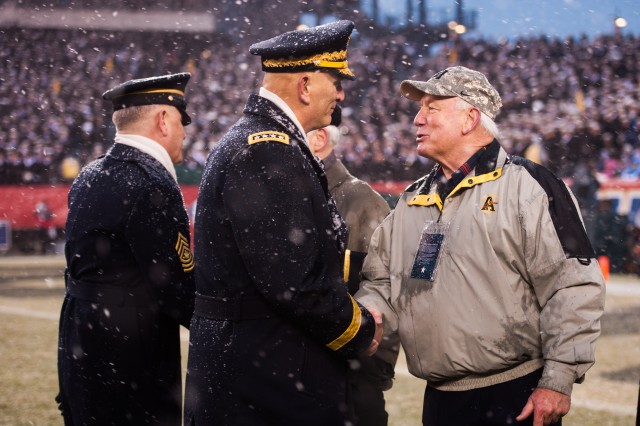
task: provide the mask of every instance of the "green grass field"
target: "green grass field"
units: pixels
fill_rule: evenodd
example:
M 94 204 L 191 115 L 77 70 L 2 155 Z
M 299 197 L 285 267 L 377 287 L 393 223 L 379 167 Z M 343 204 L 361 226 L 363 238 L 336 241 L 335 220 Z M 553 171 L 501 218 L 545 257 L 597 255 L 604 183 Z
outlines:
M 57 390 L 56 358 L 57 320 L 64 291 L 61 258 L 0 258 L 0 409 L 0 425 L 63 425 L 54 400 Z M 607 310 L 603 324 L 603 334 L 598 344 L 596 365 L 589 371 L 585 384 L 575 386 L 572 410 L 562 423 L 571 426 L 634 426 L 640 376 L 640 295 L 624 295 L 607 294 Z M 393 388 L 386 393 L 387 407 L 390 417 L 390 426 L 405 426 L 420 425 L 424 382 L 409 375 L 401 354 Z M 183 342 L 183 364 L 186 364 L 187 344 L 185 331 Z M 622 285 L 630 279 L 621 278 Z

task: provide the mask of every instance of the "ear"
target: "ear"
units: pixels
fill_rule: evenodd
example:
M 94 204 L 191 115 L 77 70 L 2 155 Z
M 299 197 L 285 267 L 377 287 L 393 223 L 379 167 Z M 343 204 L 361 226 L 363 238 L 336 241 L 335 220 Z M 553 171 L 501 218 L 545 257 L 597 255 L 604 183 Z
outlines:
M 323 129 L 318 129 L 309 133 L 308 138 L 309 146 L 312 152 L 316 155 L 321 151 L 325 144 L 324 141 L 324 134 Z
M 318 151 L 322 150 L 326 146 L 328 142 L 328 138 L 327 131 L 325 128 L 321 128 L 316 131 L 315 135 L 315 140 L 316 140 L 315 144 L 317 148 Z
M 156 114 L 156 118 L 155 118 L 158 129 L 159 129 L 163 136 L 167 136 L 169 132 L 168 115 L 168 111 L 167 113 L 166 109 L 162 108 Z
M 298 92 L 298 97 L 301 103 L 308 106 L 311 102 L 310 89 L 310 76 L 305 73 L 299 77 L 297 86 Z
M 463 135 L 466 135 L 471 132 L 479 125 L 481 116 L 481 112 L 476 108 L 468 108 L 463 125 L 462 130 Z

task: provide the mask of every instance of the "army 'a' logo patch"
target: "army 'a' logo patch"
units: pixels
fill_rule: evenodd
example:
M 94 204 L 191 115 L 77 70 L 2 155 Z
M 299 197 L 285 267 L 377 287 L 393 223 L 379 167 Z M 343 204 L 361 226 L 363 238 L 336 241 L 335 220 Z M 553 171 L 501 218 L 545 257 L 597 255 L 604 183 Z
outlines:
M 490 195 L 488 196 L 487 196 L 485 201 L 481 209 L 483 211 L 494 212 L 496 211 L 496 207 L 498 203 L 496 198 L 494 195 Z
M 264 131 L 249 135 L 248 139 L 248 143 L 251 145 L 256 143 L 263 142 L 271 141 L 289 144 L 290 137 L 285 133 L 274 131 Z
M 195 264 L 192 252 L 191 252 L 188 240 L 182 233 L 178 232 L 178 237 L 175 248 L 180 260 L 182 267 L 185 272 L 189 272 L 193 270 Z

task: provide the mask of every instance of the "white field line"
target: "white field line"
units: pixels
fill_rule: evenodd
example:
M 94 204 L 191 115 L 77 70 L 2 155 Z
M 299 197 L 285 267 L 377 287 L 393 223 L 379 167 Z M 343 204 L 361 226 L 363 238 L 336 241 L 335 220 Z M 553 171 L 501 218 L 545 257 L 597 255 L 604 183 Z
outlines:
M 630 296 L 635 296 L 640 297 L 640 285 L 637 283 L 626 283 L 614 282 L 610 282 L 606 284 L 606 290 L 607 294 L 621 295 Z
M 41 319 L 54 320 L 59 321 L 59 313 L 46 312 L 27 309 L 16 307 L 4 306 L 0 305 L 0 313 L 4 314 L 17 315 L 33 318 Z
M 572 407 L 576 406 L 596 411 L 603 411 L 617 415 L 630 415 L 632 416 L 636 414 L 637 406 L 606 403 L 592 399 L 577 398 L 573 395 L 571 402 Z M 409 377 L 416 380 L 421 380 L 412 375 L 405 366 L 396 366 L 395 371 L 395 376 Z
M 605 403 L 590 399 L 578 399 L 574 397 L 571 402 L 573 406 L 577 406 L 593 410 L 608 412 L 617 415 L 635 415 L 638 407 L 626 405 L 614 404 Z M 0 305 L 0 314 L 18 315 L 33 318 L 59 321 L 59 313 L 37 311 L 21 308 Z M 396 366 L 395 373 L 398 376 L 416 378 L 403 366 Z M 187 330 L 181 328 L 180 336 L 182 341 L 188 342 L 189 335 Z

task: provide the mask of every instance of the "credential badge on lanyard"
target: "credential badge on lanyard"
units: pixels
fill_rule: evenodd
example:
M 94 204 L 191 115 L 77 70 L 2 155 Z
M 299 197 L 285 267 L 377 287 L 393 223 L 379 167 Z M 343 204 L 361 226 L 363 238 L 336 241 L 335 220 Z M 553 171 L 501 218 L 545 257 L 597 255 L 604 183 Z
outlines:
M 449 232 L 449 222 L 440 222 L 428 221 L 423 230 L 413 264 L 411 272 L 411 278 L 433 281 L 435 278 L 442 251 Z

